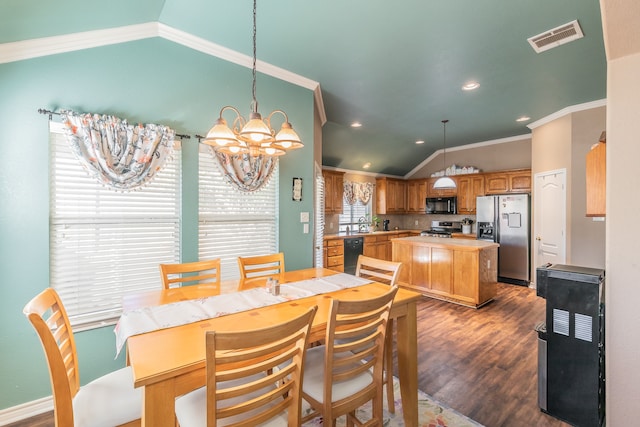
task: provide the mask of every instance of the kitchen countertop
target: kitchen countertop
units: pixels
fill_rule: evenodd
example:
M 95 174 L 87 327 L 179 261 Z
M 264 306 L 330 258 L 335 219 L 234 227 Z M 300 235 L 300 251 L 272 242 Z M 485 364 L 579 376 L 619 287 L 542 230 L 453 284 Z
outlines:
M 323 239 L 341 239 L 355 237 L 362 237 L 382 235 L 387 235 L 391 236 L 403 233 L 416 233 L 420 234 L 421 230 L 414 230 L 400 229 L 398 230 L 367 232 L 359 233 L 361 232 L 349 232 L 351 233 L 342 232 L 334 234 L 325 234 Z
M 400 242 L 412 245 L 422 245 L 436 247 L 450 248 L 460 250 L 480 250 L 493 247 L 499 247 L 499 244 L 493 242 L 482 240 L 448 238 L 446 238 L 423 236 L 412 236 L 414 237 L 396 238 L 391 241 L 394 242 Z

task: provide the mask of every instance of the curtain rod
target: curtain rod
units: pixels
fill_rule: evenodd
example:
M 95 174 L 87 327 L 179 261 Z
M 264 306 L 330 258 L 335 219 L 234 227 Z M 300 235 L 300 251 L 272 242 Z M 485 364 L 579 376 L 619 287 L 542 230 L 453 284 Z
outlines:
M 47 118 L 52 121 L 53 115 L 62 115 L 61 113 L 52 111 L 50 110 L 40 108 L 36 111 L 41 114 L 46 114 L 50 117 Z M 183 139 L 191 139 L 191 135 L 175 133 L 175 136 L 180 138 Z

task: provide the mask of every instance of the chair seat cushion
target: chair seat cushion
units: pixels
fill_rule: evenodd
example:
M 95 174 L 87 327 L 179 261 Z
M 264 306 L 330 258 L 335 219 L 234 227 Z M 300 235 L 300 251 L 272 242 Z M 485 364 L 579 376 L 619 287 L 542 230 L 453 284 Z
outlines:
M 304 369 L 303 386 L 303 392 L 319 402 L 324 402 L 324 387 L 325 345 L 307 349 Z M 349 397 L 363 389 L 373 382 L 373 377 L 370 371 L 366 371 L 347 381 L 339 382 L 332 384 L 332 395 L 333 401 L 337 401 Z
M 207 406 L 206 388 L 205 386 L 176 399 L 175 406 L 176 417 L 180 427 L 206 427 L 207 423 L 206 404 Z M 283 412 L 277 416 L 259 425 L 259 427 L 286 427 L 288 424 L 287 412 Z M 224 401 L 224 406 L 245 401 L 260 395 L 264 391 L 260 390 L 253 393 Z M 239 421 L 245 418 L 248 414 L 226 418 L 218 421 L 217 426 L 225 426 Z M 245 378 L 243 382 L 247 382 L 259 379 L 258 374 L 250 377 Z M 228 381 L 220 384 L 227 387 L 235 383 L 239 385 L 240 381 Z
M 133 421 L 141 418 L 142 404 L 142 388 L 133 388 L 133 375 L 130 367 L 126 367 L 101 377 L 80 388 L 73 400 L 73 407 L 75 427 L 111 427 Z

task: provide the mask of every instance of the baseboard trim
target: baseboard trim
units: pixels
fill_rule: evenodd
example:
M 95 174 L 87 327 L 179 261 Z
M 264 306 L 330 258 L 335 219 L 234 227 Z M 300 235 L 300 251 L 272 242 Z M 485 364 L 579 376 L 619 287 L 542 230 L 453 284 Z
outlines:
M 15 422 L 24 420 L 37 415 L 48 412 L 53 410 L 53 400 L 52 396 L 43 398 L 8 408 L 0 410 L 0 426 L 4 426 Z

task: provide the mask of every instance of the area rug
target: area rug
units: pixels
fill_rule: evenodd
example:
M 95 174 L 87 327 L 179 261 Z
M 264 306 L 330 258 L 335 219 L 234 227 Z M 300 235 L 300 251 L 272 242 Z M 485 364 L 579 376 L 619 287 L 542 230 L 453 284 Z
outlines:
M 474 421 L 443 404 L 437 401 L 425 393 L 418 391 L 418 404 L 419 422 L 417 427 L 483 427 L 482 425 Z M 395 414 L 388 413 L 386 399 L 386 389 L 384 399 L 384 418 L 383 427 L 405 427 L 406 425 L 403 419 L 402 407 L 398 380 L 394 376 Z M 358 414 L 362 415 L 361 419 L 368 420 L 370 416 L 370 403 L 358 410 Z M 303 424 L 303 427 L 310 427 L 325 426 L 320 417 Z M 336 427 L 345 427 L 345 417 L 342 417 L 337 420 Z

